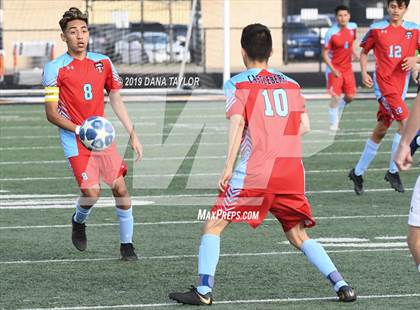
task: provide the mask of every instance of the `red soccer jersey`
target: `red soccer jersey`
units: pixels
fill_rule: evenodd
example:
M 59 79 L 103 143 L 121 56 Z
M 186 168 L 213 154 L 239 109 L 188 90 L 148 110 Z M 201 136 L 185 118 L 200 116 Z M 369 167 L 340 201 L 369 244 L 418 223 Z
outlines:
M 334 67 L 338 70 L 342 72 L 352 69 L 352 61 L 353 43 L 356 38 L 357 24 L 351 22 L 344 29 L 336 24 L 328 30 L 326 34 L 325 39 L 324 47 L 330 51 L 330 55 L 331 61 Z
M 81 124 L 88 118 L 92 116 L 104 116 L 104 89 L 108 91 L 114 90 L 118 90 L 122 87 L 122 83 L 109 58 L 103 55 L 89 52 L 83 60 L 74 59 L 67 53 L 46 64 L 44 69 L 42 82 L 45 87 L 59 87 L 59 92 L 58 111 L 62 116 L 67 118 L 77 125 Z M 60 129 L 60 137 L 66 157 L 70 157 L 90 153 L 88 149 L 84 147 L 72 132 L 66 130 Z M 105 155 L 107 150 L 96 154 Z
M 402 90 L 407 79 L 407 72 L 402 70 L 401 65 L 404 59 L 415 55 L 416 50 L 420 48 L 420 41 L 419 26 L 414 23 L 404 21 L 402 25 L 396 27 L 391 25 L 388 21 L 384 20 L 372 24 L 369 30 L 362 41 L 361 46 L 366 54 L 373 48 L 376 61 L 376 74 L 381 80 L 393 81 L 399 85 L 403 85 L 401 88 Z
M 299 132 L 301 115 L 304 111 L 304 100 L 300 92 L 300 86 L 294 81 L 278 71 L 272 70 L 250 69 L 233 77 L 225 85 L 225 93 L 227 97 L 226 113 L 228 118 L 236 114 L 243 115 L 245 122 L 245 127 L 241 143 L 241 157 L 236 166 L 229 185 L 235 189 L 242 188 L 282 194 L 304 194 L 304 170 L 301 158 L 301 144 Z

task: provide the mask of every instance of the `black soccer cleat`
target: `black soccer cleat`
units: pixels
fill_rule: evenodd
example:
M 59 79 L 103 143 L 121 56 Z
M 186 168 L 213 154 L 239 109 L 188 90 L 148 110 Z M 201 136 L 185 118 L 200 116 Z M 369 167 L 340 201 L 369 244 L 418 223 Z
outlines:
M 179 303 L 192 305 L 196 305 L 209 306 L 211 305 L 213 301 L 211 292 L 207 293 L 208 294 L 203 295 L 198 292 L 196 287 L 192 286 L 191 285 L 191 289 L 187 292 L 183 293 L 175 292 L 169 294 L 169 298 Z
M 389 171 L 388 170 L 384 178 L 384 180 L 385 180 L 390 183 L 391 187 L 396 191 L 402 193 L 404 193 L 404 187 L 402 183 L 398 172 L 394 173 L 394 174 Z
M 345 285 L 341 287 L 337 293 L 337 295 L 339 299 L 339 301 L 344 302 L 352 302 L 356 301 L 357 297 L 355 292 L 353 288 L 351 286 Z
M 134 250 L 136 248 L 134 248 L 132 243 L 127 243 L 125 244 L 121 243 L 120 248 L 121 260 L 124 261 L 134 261 L 138 260 L 138 257 Z
M 75 247 L 80 251 L 85 251 L 87 247 L 86 226 L 83 222 L 83 224 L 78 223 L 74 221 L 74 214 L 73 213 L 72 218 L 72 242 Z
M 349 172 L 348 177 L 354 184 L 354 190 L 357 195 L 361 195 L 364 193 L 363 184 L 364 181 L 362 176 L 358 176 L 355 174 L 355 170 L 354 168 Z

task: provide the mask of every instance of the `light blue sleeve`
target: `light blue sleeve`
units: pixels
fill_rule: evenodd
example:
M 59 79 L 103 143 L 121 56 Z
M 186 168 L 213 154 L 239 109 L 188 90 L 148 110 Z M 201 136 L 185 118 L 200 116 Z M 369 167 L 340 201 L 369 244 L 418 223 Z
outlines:
M 42 78 L 42 84 L 44 87 L 53 86 L 57 86 L 57 82 L 59 67 L 53 62 L 48 62 L 44 67 Z

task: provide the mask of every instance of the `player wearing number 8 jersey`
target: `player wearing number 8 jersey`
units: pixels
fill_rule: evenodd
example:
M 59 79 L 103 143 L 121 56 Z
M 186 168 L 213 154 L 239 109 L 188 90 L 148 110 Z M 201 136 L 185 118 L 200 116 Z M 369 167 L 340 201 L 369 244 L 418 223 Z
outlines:
M 417 24 L 404 21 L 403 17 L 409 5 L 410 0 L 388 0 L 388 6 L 389 20 L 373 23 L 361 43 L 362 50 L 360 58 L 363 82 L 368 87 L 374 87 L 376 97 L 379 103 L 379 108 L 377 114 L 377 124 L 366 144 L 363 152 L 355 168 L 350 171 L 349 178 L 353 181 L 355 193 L 359 195 L 363 193 L 363 175 L 375 157 L 382 140 L 394 120 L 398 122 L 398 131 L 393 138 L 389 168 L 384 179 L 389 182 L 392 188 L 399 192 L 404 192 L 404 188 L 399 176 L 398 169 L 393 159 L 399 143 L 403 127 L 409 115 L 408 109 L 404 102 L 410 78 L 410 71 L 414 68 L 416 61 L 415 53 L 420 47 L 420 29 Z M 367 73 L 368 52 L 373 49 L 376 62 L 376 68 L 373 78 Z
M 84 147 L 78 137 L 80 126 L 87 118 L 94 116 L 104 116 L 104 89 L 108 92 L 112 108 L 130 135 L 132 147 L 137 155 L 138 160 L 141 156 L 141 145 L 134 130 L 134 128 L 119 94 L 122 83 L 109 58 L 103 55 L 87 52 L 87 46 L 89 39 L 88 24 L 88 16 L 76 8 L 70 8 L 63 16 L 59 23 L 62 30 L 61 39 L 66 42 L 69 51 L 47 64 L 44 69 L 42 82 L 45 87 L 45 109 L 48 120 L 60 128 L 60 139 L 67 159 L 80 188 L 81 195 L 76 204 L 76 210 L 72 218 L 72 240 L 75 247 L 82 252 L 87 248 L 87 241 L 85 231 L 85 223 L 92 207 L 99 197 L 101 192 L 100 181 L 107 183 L 111 188 L 116 201 L 116 213 L 120 222 L 120 251 L 122 260 L 137 260 L 132 243 L 133 227 L 133 218 L 130 198 L 124 179 L 128 168 L 118 153 L 115 144 L 100 152 L 93 152 Z
M 230 222 L 246 222 L 254 228 L 261 224 L 269 211 L 279 220 L 290 243 L 303 252 L 311 263 L 328 279 L 341 301 L 353 301 L 357 298 L 353 289 L 346 283 L 321 245 L 308 237 L 305 228 L 315 226 L 308 200 L 305 196 L 304 171 L 301 156 L 301 145 L 300 136 L 309 130 L 309 122 L 299 84 L 277 70 L 268 68 L 268 60 L 272 53 L 272 41 L 269 29 L 261 24 L 252 24 L 243 29 L 241 41 L 243 59 L 247 70 L 232 78 L 225 83 L 226 105 L 226 115 L 230 122 L 228 153 L 224 171 L 219 182 L 220 194 L 212 210 L 210 219 L 205 223 L 199 251 L 198 264 L 199 286 L 185 293 L 170 293 L 169 298 L 184 304 L 211 305 L 215 273 L 220 253 L 220 235 Z M 240 151 L 240 158 L 234 168 L 235 158 Z M 258 215 L 250 218 L 249 213 Z

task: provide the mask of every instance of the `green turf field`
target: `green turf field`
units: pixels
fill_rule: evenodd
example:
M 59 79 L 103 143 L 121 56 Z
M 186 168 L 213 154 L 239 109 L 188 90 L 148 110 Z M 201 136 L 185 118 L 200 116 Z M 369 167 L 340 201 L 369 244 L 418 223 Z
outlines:
M 177 308 L 166 296 L 172 290 L 184 290 L 196 283 L 197 253 L 202 223 L 196 219 L 199 209 L 208 209 L 216 193 L 215 186 L 224 161 L 228 122 L 223 118 L 224 102 L 195 104 L 129 104 L 129 110 L 145 149 L 142 163 L 133 164 L 131 150 L 126 150 L 127 138 L 120 126 L 116 125 L 119 145 L 130 167 L 128 182 L 133 199 L 136 225 L 134 235 L 136 249 L 141 259 L 134 263 L 119 262 L 118 226 L 109 190 L 104 191 L 105 198 L 93 212 L 88 222 L 88 251 L 81 253 L 73 248 L 70 238 L 71 230 L 70 219 L 78 190 L 63 155 L 56 129 L 45 120 L 42 105 L 22 105 L 0 106 L 0 309 L 135 309 L 142 308 L 165 309 Z M 335 294 L 325 279 L 306 261 L 305 257 L 286 243 L 280 225 L 270 217 L 256 231 L 243 224 L 232 225 L 223 234 L 220 260 L 216 276 L 215 309 L 418 309 L 420 304 L 420 279 L 405 244 L 407 214 L 413 186 L 420 169 L 416 167 L 401 176 L 408 191 L 402 195 L 392 191 L 383 179 L 388 164 L 392 135 L 386 137 L 375 160 L 365 177 L 366 195 L 359 197 L 354 194 L 346 172 L 356 164 L 368 135 L 375 123 L 376 103 L 370 100 L 353 102 L 345 111 L 339 132 L 334 136 L 327 132 L 327 102 L 308 101 L 313 132 L 305 140 L 305 150 L 314 155 L 305 158 L 307 192 L 318 224 L 309 234 L 323 243 L 342 274 L 355 288 L 360 297 L 354 305 L 340 304 L 335 301 Z M 115 122 L 112 113 L 108 111 L 108 117 Z

